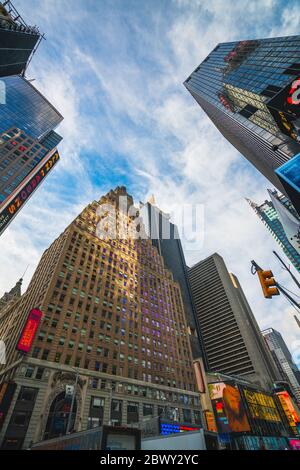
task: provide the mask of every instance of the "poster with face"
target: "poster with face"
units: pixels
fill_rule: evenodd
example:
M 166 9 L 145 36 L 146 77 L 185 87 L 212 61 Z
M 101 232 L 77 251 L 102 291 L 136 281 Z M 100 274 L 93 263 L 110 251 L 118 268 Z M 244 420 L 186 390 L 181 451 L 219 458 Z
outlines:
M 209 390 L 217 426 L 220 433 L 242 432 L 246 432 L 251 430 L 240 393 L 237 387 L 233 385 L 222 383 L 216 383 L 212 384 L 209 384 Z

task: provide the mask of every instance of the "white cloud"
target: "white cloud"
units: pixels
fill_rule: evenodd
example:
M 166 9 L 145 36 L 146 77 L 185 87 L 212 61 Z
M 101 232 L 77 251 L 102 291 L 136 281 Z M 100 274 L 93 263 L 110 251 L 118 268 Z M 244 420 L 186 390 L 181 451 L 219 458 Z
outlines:
M 92 181 L 96 171 L 101 178 L 102 165 L 109 164 L 111 169 L 111 180 L 124 183 L 124 175 L 121 169 L 120 182 L 116 173 L 123 161 L 129 169 L 126 174 L 137 201 L 154 193 L 160 207 L 168 213 L 174 205 L 183 203 L 203 204 L 205 211 L 204 245 L 195 250 L 186 252 L 188 263 L 193 263 L 216 251 L 223 256 L 228 266 L 239 278 L 261 327 L 272 326 L 281 331 L 290 347 L 297 353 L 297 328 L 290 309 L 281 297 L 268 301 L 263 298 L 256 278 L 250 274 L 250 260 L 254 259 L 265 268 L 272 268 L 284 284 L 293 288 L 288 276 L 281 271 L 271 251 L 279 248 L 243 198 L 249 197 L 260 203 L 267 197 L 266 189 L 270 184 L 250 166 L 214 127 L 181 83 L 218 43 L 237 39 L 294 34 L 300 21 L 297 12 L 289 16 L 287 7 L 280 11 L 279 2 L 271 0 L 229 3 L 219 0 L 178 0 L 168 4 L 168 11 L 144 7 L 138 13 L 123 8 L 122 1 L 113 8 L 104 2 L 100 9 L 82 6 L 78 1 L 72 8 L 68 2 L 56 2 L 57 16 L 52 2 L 46 0 L 35 10 L 31 7 L 36 4 L 34 0 L 26 2 L 27 18 L 35 11 L 35 23 L 41 23 L 47 34 L 47 42 L 42 44 L 33 63 L 32 75 L 37 77 L 36 84 L 57 107 L 66 118 L 58 131 L 65 137 L 61 150 L 62 160 L 54 173 L 23 210 L 0 240 L 0 252 L 3 261 L 0 266 L 2 292 L 9 289 L 20 276 L 27 263 L 31 265 L 28 279 L 43 250 L 64 228 L 84 205 L 101 194 L 100 190 L 109 184 L 110 179 L 99 186 Z M 65 182 L 67 177 L 71 178 L 70 196 L 66 198 L 65 189 L 59 180 Z M 86 155 L 92 154 L 95 161 L 89 162 Z M 143 9 L 147 9 L 147 17 L 143 16 Z M 276 17 L 280 26 L 274 23 Z

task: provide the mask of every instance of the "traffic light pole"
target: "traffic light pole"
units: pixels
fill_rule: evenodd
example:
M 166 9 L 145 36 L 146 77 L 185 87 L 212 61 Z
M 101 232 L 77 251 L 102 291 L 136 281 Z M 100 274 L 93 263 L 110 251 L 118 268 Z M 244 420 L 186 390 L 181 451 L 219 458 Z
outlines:
M 276 252 L 277 251 L 273 251 L 274 254 L 278 259 L 284 267 L 289 273 L 295 283 L 300 290 L 300 284 L 296 277 L 295 277 L 291 271 L 284 262 L 281 258 Z
M 285 296 L 299 309 L 300 309 L 300 304 L 296 302 L 292 296 L 287 292 L 286 292 L 284 288 L 283 289 L 280 285 L 279 286 L 277 282 L 276 285 L 276 286 L 281 293 Z
M 278 290 L 280 292 L 298 309 L 300 309 L 300 304 L 297 302 L 295 300 L 283 287 L 276 282 L 274 278 L 273 279 L 274 284 Z M 261 267 L 253 260 L 251 262 L 252 266 L 251 267 L 251 272 L 253 275 L 258 274 L 263 271 Z M 279 259 L 280 259 L 278 255 L 274 252 Z M 298 282 L 295 278 L 295 282 L 298 283 Z M 262 281 L 260 277 L 260 281 L 262 284 Z M 293 277 L 294 277 L 292 273 L 290 273 Z M 289 271 L 287 267 L 285 268 Z

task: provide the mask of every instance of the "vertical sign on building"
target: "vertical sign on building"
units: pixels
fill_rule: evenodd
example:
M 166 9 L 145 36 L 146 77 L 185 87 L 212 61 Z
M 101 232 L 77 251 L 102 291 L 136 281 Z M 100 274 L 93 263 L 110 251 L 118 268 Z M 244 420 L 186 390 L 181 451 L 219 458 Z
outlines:
M 29 352 L 34 339 L 37 330 L 42 317 L 42 313 L 39 309 L 34 309 L 30 311 L 27 321 L 23 330 L 17 346 L 17 350 L 25 354 Z

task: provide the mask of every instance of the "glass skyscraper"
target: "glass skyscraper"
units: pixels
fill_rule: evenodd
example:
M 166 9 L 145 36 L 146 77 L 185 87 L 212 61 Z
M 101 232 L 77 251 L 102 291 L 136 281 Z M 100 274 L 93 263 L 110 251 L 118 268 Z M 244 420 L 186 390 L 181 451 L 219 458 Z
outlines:
M 4 77 L 1 82 L 5 84 L 5 100 L 0 106 L 0 234 L 7 227 L 11 220 L 10 214 L 3 212 L 12 201 L 19 209 L 18 196 L 32 179 L 43 164 L 47 165 L 47 161 L 53 155 L 57 145 L 63 139 L 54 130 L 63 119 L 61 115 L 33 85 L 21 76 L 16 75 Z M 52 162 L 56 163 L 58 157 Z M 13 216 L 17 212 L 13 210 Z
M 290 384 L 295 397 L 298 403 L 300 404 L 300 386 L 299 382 L 297 378 L 298 367 L 294 362 L 291 354 L 285 342 L 282 337 L 281 333 L 276 330 L 271 328 L 261 331 L 276 363 L 278 368 L 279 369 L 284 380 L 287 380 Z
M 298 212 L 300 211 L 300 160 L 298 156 L 300 149 L 300 101 L 297 96 L 300 85 L 300 36 L 295 36 L 258 40 L 251 40 L 219 44 L 185 81 L 185 86 L 224 136 L 265 176 L 282 192 L 289 196 Z
M 285 220 L 298 220 L 298 230 L 300 226 L 300 220 L 289 200 L 286 196 L 280 195 L 275 191 L 268 191 L 272 199 L 271 201 L 266 200 L 263 204 L 259 205 L 248 199 L 247 200 L 258 216 L 268 229 L 283 251 L 298 272 L 300 272 L 300 244 L 299 235 L 297 238 L 297 233 L 292 237 L 290 233 L 290 227 L 294 227 L 292 224 L 285 223 Z M 280 217 L 279 210 L 276 210 L 274 203 L 275 201 L 282 206 L 282 213 L 285 208 L 286 214 L 290 215 L 291 219 L 284 218 Z

